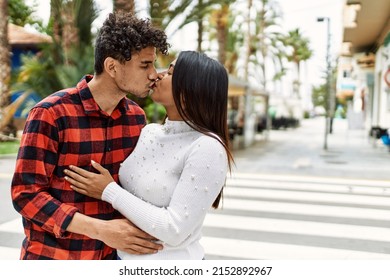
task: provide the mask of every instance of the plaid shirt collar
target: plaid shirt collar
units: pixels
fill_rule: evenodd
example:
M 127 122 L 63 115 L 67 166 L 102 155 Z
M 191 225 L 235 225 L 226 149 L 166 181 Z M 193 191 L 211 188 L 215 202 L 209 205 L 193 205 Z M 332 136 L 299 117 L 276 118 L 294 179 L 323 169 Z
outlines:
M 77 85 L 77 88 L 79 92 L 84 109 L 86 114 L 97 113 L 101 112 L 101 113 L 105 114 L 100 108 L 94 99 L 90 90 L 88 86 L 88 82 L 93 78 L 93 75 L 85 75 L 79 82 Z M 115 117 L 117 110 L 119 109 L 120 114 L 118 115 L 125 114 L 129 109 L 131 112 L 131 108 L 128 105 L 126 98 L 123 98 L 118 104 L 111 117 Z

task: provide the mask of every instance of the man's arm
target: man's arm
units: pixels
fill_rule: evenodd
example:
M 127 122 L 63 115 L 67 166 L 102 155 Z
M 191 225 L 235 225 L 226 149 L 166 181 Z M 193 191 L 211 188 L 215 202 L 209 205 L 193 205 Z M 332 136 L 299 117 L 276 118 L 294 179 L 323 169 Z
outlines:
M 53 234 L 58 238 L 64 237 L 65 230 L 77 209 L 73 206 L 64 204 L 60 201 L 54 198 L 49 192 L 51 185 L 51 177 L 58 161 L 58 154 L 59 132 L 54 117 L 47 108 L 37 107 L 32 109 L 26 122 L 19 150 L 11 188 L 12 201 L 15 209 L 26 219 L 39 226 L 44 230 Z
M 83 214 L 76 212 L 72 220 L 67 228 L 67 231 L 85 235 L 91 238 L 100 240 L 109 246 L 131 254 L 150 254 L 155 253 L 163 248 L 162 246 L 151 241 L 156 239 L 153 237 L 139 229 L 126 219 L 116 219 L 108 221 L 92 218 Z

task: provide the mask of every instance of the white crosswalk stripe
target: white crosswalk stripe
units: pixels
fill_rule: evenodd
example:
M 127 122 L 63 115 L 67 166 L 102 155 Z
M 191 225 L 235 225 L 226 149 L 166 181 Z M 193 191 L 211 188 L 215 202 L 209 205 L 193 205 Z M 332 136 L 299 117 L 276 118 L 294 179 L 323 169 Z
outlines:
M 206 256 L 210 259 L 390 259 L 390 182 L 386 181 L 366 180 L 353 180 L 333 178 L 322 178 L 314 177 L 249 174 L 239 173 L 227 181 L 222 209 L 212 210 L 206 217 L 204 224 L 204 233 L 201 241 L 205 248 Z
M 12 248 L 8 247 L 0 246 L 0 260 L 18 260 L 20 255 L 20 248 Z
M 280 244 L 249 241 L 210 237 L 204 237 L 201 242 L 203 246 L 207 248 L 206 252 L 209 254 L 222 256 L 231 259 L 255 259 L 278 260 L 342 260 L 346 259 L 353 260 L 370 260 L 389 259 L 390 256 L 385 254 L 371 253 L 349 250 L 326 248 L 321 248 L 309 246 L 300 246 L 288 244 Z
M 23 228 L 21 218 L 18 218 L 13 220 L 0 224 L 0 236 L 14 236 L 12 237 L 18 236 L 20 241 L 20 245 L 21 247 L 21 242 L 23 238 L 22 233 L 23 235 Z M 0 246 L 0 260 L 15 260 L 19 259 L 20 253 L 20 247 L 18 248 L 13 247 L 9 247 L 2 245 L 4 246 Z
M 0 232 L 6 232 L 19 233 L 23 233 L 23 228 L 21 218 L 17 218 L 8 222 L 6 222 L 0 225 Z

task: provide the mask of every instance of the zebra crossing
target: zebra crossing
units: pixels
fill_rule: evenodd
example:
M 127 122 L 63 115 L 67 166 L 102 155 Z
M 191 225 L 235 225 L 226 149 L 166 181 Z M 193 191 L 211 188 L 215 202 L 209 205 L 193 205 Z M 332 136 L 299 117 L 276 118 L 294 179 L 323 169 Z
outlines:
M 24 238 L 23 229 L 21 218 L 17 218 L 7 222 L 0 224 L 0 260 L 15 260 L 19 259 L 20 251 L 21 246 L 23 238 Z
M 213 210 L 206 216 L 203 233 L 202 243 L 205 248 L 207 259 L 253 259 L 286 260 L 318 259 L 329 260 L 390 259 L 390 182 L 377 180 L 357 180 L 338 178 L 326 178 L 302 176 L 235 173 L 228 181 L 224 193 L 224 201 L 222 209 Z
M 201 242 L 205 248 L 207 259 L 253 259 L 276 260 L 341 260 L 345 259 L 356 260 L 379 260 L 390 259 L 390 182 L 381 180 L 357 180 L 338 178 L 325 178 L 305 176 L 235 173 L 227 180 L 222 207 L 216 210 L 211 210 L 206 217 Z M 0 260 L 19 259 L 20 245 L 23 238 L 21 219 L 17 218 L 0 225 Z

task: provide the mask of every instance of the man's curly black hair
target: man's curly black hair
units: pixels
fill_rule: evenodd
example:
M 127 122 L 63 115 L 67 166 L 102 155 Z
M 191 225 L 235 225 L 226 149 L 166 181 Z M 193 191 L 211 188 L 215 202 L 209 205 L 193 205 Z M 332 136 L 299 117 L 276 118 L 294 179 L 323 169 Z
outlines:
M 97 36 L 95 47 L 95 74 L 98 75 L 102 73 L 104 68 L 104 61 L 108 56 L 118 60 L 123 63 L 130 60 L 134 52 L 140 51 L 144 48 L 152 46 L 159 50 L 162 54 L 167 55 L 170 46 L 167 42 L 167 37 L 164 31 L 157 28 L 152 25 L 149 19 L 140 19 L 129 13 L 110 13 L 108 17 L 104 22 Z

